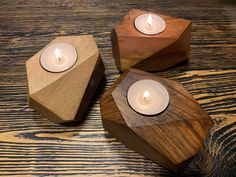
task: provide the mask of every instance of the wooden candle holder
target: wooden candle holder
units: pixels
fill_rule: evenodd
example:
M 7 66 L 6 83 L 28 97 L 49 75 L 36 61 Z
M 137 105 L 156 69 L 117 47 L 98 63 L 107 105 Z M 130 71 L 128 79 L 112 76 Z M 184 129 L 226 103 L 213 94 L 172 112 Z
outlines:
M 58 37 L 46 46 L 46 48 L 56 43 L 68 43 L 74 47 L 78 54 L 78 58 L 75 64 L 69 69 L 63 72 L 57 73 L 48 72 L 41 66 L 39 60 L 43 49 L 33 56 L 33 57 L 26 61 L 26 65 L 28 85 L 28 97 L 29 105 L 46 117 L 47 117 L 58 123 L 62 123 L 69 122 L 81 119 L 96 89 L 104 74 L 104 66 L 94 39 L 92 35 L 86 35 L 82 36 L 70 36 Z
M 118 68 L 123 71 L 131 67 L 148 71 L 158 71 L 166 69 L 175 65 L 185 60 L 189 57 L 190 52 L 191 34 L 191 21 L 183 19 L 178 19 L 171 17 L 163 15 L 158 15 L 166 21 L 166 27 L 164 31 L 158 34 L 152 35 L 147 35 L 140 32 L 135 28 L 134 23 L 136 17 L 142 14 L 149 13 L 149 12 L 133 9 L 115 26 L 111 33 L 111 39 L 113 51 L 114 58 Z
M 185 88 L 179 82 L 167 79 L 142 71 L 134 69 L 130 69 L 124 73 L 120 77 L 109 90 L 104 93 L 101 100 L 101 108 L 102 120 L 104 128 L 120 141 L 132 149 L 176 173 L 180 173 L 195 154 L 199 151 L 206 136 L 213 123 L 207 112 L 203 110 L 197 102 Z M 166 88 L 169 93 L 170 101 L 166 110 L 158 115 L 150 116 L 141 115 L 132 109 L 127 102 L 127 91 L 132 84 L 143 79 L 149 79 L 160 82 Z

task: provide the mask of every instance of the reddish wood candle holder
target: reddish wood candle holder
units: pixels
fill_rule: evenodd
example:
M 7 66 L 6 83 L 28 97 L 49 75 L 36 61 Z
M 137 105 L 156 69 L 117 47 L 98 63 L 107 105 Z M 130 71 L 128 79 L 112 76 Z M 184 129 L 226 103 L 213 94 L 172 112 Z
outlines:
M 142 14 L 149 13 L 149 12 L 133 9 L 117 24 L 111 33 L 111 39 L 114 57 L 118 68 L 123 71 L 131 67 L 141 69 L 147 71 L 157 71 L 166 69 L 179 63 L 185 60 L 189 57 L 190 50 L 191 34 L 191 21 L 183 19 L 179 19 L 163 15 L 158 15 L 163 18 L 166 23 L 166 27 L 164 31 L 158 34 L 152 35 L 147 35 L 140 32 L 135 28 L 134 23 L 136 17 Z
M 167 79 L 142 71 L 134 69 L 130 69 L 124 73 L 120 77 L 109 90 L 104 93 L 101 100 L 101 108 L 103 127 L 123 143 L 132 149 L 176 173 L 180 173 L 194 155 L 199 151 L 206 136 L 213 123 L 207 112 L 203 110 L 197 102 L 185 88 L 179 82 Z M 158 115 L 150 116 L 141 115 L 132 109 L 129 105 L 127 99 L 127 91 L 133 83 L 143 79 L 148 79 L 156 81 L 162 84 L 168 90 L 170 101 L 166 110 Z
M 26 62 L 27 77 L 28 83 L 28 100 L 30 106 L 38 111 L 43 115 L 51 119 L 56 122 L 61 123 L 69 122 L 81 119 L 102 77 L 104 73 L 104 66 L 94 39 L 92 35 L 85 35 L 83 36 L 70 36 L 58 37 L 50 43 Z M 77 62 L 69 69 L 65 71 L 56 73 L 50 72 L 43 68 L 40 63 L 40 56 L 45 49 L 57 43 L 64 43 L 69 44 L 74 47 L 74 48 L 78 54 Z

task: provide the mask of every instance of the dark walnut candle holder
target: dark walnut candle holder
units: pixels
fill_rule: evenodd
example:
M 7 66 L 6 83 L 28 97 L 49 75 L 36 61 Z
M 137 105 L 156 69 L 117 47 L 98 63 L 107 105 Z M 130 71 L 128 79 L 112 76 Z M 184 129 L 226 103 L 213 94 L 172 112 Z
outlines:
M 48 72 L 41 66 L 39 60 L 43 49 L 36 54 L 26 62 L 27 77 L 28 83 L 28 97 L 29 105 L 46 117 L 49 118 L 58 123 L 62 123 L 69 122 L 81 119 L 98 85 L 104 74 L 104 66 L 94 39 L 92 35 L 85 35 L 83 36 L 70 36 L 58 37 L 45 47 L 46 48 L 56 43 L 67 43 L 73 46 L 78 54 L 78 58 L 75 64 L 69 69 L 65 71 L 57 73 Z
M 157 163 L 176 173 L 180 173 L 192 158 L 200 149 L 205 138 L 209 130 L 213 125 L 213 123 L 207 112 L 203 110 L 197 102 L 185 88 L 179 82 L 167 79 L 142 71 L 134 69 L 130 69 L 124 73 L 120 77 L 109 90 L 104 93 L 101 100 L 101 108 L 102 120 L 104 128 L 124 144 L 139 153 Z M 157 115 L 149 116 L 142 115 L 136 112 L 129 106 L 126 95 L 129 88 L 133 83 L 143 79 L 148 79 L 156 81 L 162 84 L 168 91 L 170 99 L 169 105 L 165 111 Z
M 117 67 L 122 71 L 123 71 L 131 67 L 148 71 L 158 71 L 166 69 L 171 67 L 185 60 L 189 57 L 190 52 L 191 34 L 191 21 L 183 19 L 179 19 L 168 16 L 157 14 L 164 19 L 166 23 L 166 27 L 164 31 L 158 34 L 152 35 L 147 35 L 140 32 L 135 28 L 134 23 L 136 17 L 142 14 L 149 13 L 149 12 L 133 9 L 115 26 L 111 33 L 111 38 L 113 53 Z

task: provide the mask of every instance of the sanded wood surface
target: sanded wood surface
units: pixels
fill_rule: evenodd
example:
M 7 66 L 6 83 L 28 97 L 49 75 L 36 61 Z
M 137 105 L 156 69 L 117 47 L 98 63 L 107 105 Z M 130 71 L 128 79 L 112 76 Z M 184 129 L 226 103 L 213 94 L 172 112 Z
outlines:
M 135 69 L 129 69 L 121 75 L 111 87 L 103 95 L 100 104 L 102 120 L 104 128 L 124 144 L 144 156 L 174 172 L 177 174 L 182 174 L 183 170 L 196 153 L 202 148 L 202 145 L 209 131 L 213 127 L 213 122 L 205 110 L 203 110 L 191 95 L 179 82 L 154 75 L 150 73 Z M 131 86 L 137 82 L 146 79 L 150 79 L 163 85 L 169 93 L 170 101 L 167 108 L 162 113 L 155 115 L 141 115 L 131 108 L 126 97 L 128 91 Z
M 51 42 L 47 47 L 57 43 L 67 43 L 73 46 L 76 50 L 78 54 L 78 58 L 74 66 L 66 71 L 59 73 L 52 73 L 47 71 L 41 66 L 39 62 L 43 49 L 35 55 L 26 61 L 27 80 L 28 90 L 28 102 L 31 108 L 33 108 L 39 112 L 44 116 L 58 123 L 63 123 L 79 120 L 83 117 L 84 113 L 104 74 L 104 67 L 95 41 L 92 35 L 82 35 L 80 36 L 66 36 L 58 37 Z
M 236 175 L 236 91 L 236 5 L 234 0 L 205 0 L 193 1 L 181 0 L 177 1 L 155 0 L 120 0 L 116 1 L 92 0 L 83 0 L 79 1 L 71 0 L 58 1 L 54 0 L 37 0 L 25 1 L 1 0 L 0 5 L 0 146 L 0 176 L 7 176 L 83 176 L 87 175 L 100 176 L 175 176 L 171 172 L 127 148 L 103 129 L 102 124 L 99 104 L 102 93 L 110 87 L 119 76 L 113 57 L 110 39 L 110 32 L 117 23 L 130 9 L 135 8 L 154 11 L 163 14 L 192 20 L 192 39 L 190 61 L 165 71 L 156 73 L 158 75 L 176 80 L 182 83 L 185 87 L 210 115 L 214 122 L 214 126 L 208 136 L 205 146 L 189 165 L 184 174 L 189 177 L 198 176 L 209 176 L 232 177 Z M 81 34 L 94 34 L 106 68 L 105 77 L 99 87 L 91 103 L 82 123 L 74 126 L 63 126 L 51 122 L 29 107 L 27 103 L 27 95 L 25 61 L 35 54 L 58 35 L 79 35 Z
M 156 34 L 152 35 L 148 35 L 144 34 L 137 30 L 134 24 L 135 19 L 140 15 L 149 13 L 148 11 L 144 11 L 137 9 L 131 9 L 120 21 L 114 28 L 111 33 L 111 37 L 113 53 L 117 66 L 121 71 L 123 71 L 131 67 L 147 71 L 160 71 L 165 70 L 177 64 L 182 62 L 188 58 L 190 52 L 191 32 L 191 21 L 189 20 L 158 14 L 166 23 L 166 27 L 163 32 Z

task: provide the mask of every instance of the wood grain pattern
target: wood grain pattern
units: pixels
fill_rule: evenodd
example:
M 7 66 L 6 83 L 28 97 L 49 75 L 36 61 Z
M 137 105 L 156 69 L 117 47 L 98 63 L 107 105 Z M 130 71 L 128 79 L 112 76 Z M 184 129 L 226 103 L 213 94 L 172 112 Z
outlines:
M 123 71 L 129 68 L 133 67 L 147 71 L 159 71 L 167 69 L 185 60 L 189 57 L 190 52 L 191 34 L 191 21 L 184 19 L 176 18 L 160 14 L 157 14 L 164 19 L 166 23 L 166 29 L 162 32 L 158 34 L 154 35 L 146 35 L 140 32 L 135 28 L 134 23 L 135 20 L 139 15 L 151 13 L 150 12 L 137 9 L 131 9 L 121 20 L 114 28 L 111 33 L 111 38 L 113 53 L 117 66 L 121 71 Z
M 0 176 L 83 176 L 87 175 L 96 176 L 126 176 L 130 177 L 137 176 L 159 176 L 164 177 L 175 176 L 170 172 L 124 146 L 103 129 L 100 112 L 99 103 L 102 93 L 110 87 L 119 76 L 119 72 L 116 68 L 113 58 L 109 33 L 118 22 L 130 9 L 135 8 L 157 12 L 168 15 L 192 20 L 192 38 L 190 60 L 166 71 L 156 73 L 157 75 L 176 80 L 182 83 L 204 109 L 209 113 L 215 124 L 205 144 L 204 151 L 200 152 L 186 170 L 184 176 L 191 177 L 235 177 L 236 149 L 235 137 L 236 95 L 236 5 L 233 0 L 208 0 L 191 1 L 181 0 L 177 1 L 151 0 L 104 1 L 90 0 L 61 0 L 57 1 L 53 0 L 44 1 L 40 0 L 23 1 L 4 0 L 0 2 L 0 116 Z M 29 107 L 27 103 L 27 97 L 25 61 L 36 53 L 57 36 L 64 35 L 80 35 L 83 34 L 94 34 L 106 69 L 106 75 L 99 87 L 86 113 L 84 122 L 75 126 L 61 126 L 51 122 Z
M 132 149 L 178 174 L 181 174 L 188 163 L 193 157 L 202 147 L 203 142 L 210 129 L 214 124 L 209 116 L 192 97 L 186 89 L 178 82 L 136 69 L 130 69 L 123 73 L 112 86 L 102 97 L 100 103 L 102 120 L 104 128 L 120 141 Z M 142 115 L 136 112 L 130 107 L 126 97 L 128 90 L 132 84 L 143 79 L 150 79 L 161 83 L 168 91 L 170 98 L 169 104 L 165 111 L 160 114 L 152 116 L 148 116 Z
M 104 74 L 104 66 L 94 39 L 92 35 L 83 35 L 79 36 L 68 36 L 58 37 L 32 57 L 26 61 L 27 80 L 28 90 L 28 95 L 29 105 L 46 117 L 58 123 L 65 123 L 77 120 L 80 120 L 90 101 L 96 89 Z M 73 46 L 78 54 L 78 59 L 72 68 L 63 72 L 57 73 L 48 72 L 39 64 L 40 57 L 44 49 L 56 43 L 67 43 Z

